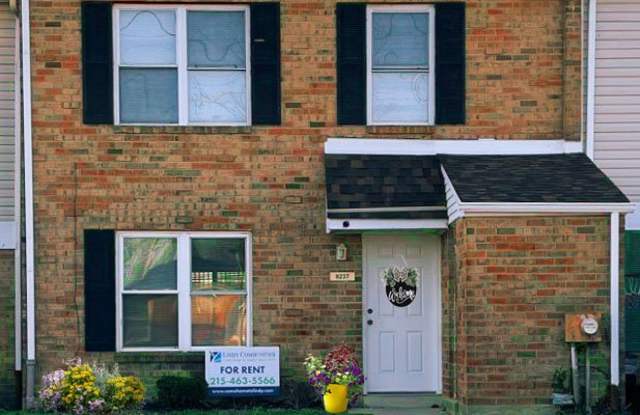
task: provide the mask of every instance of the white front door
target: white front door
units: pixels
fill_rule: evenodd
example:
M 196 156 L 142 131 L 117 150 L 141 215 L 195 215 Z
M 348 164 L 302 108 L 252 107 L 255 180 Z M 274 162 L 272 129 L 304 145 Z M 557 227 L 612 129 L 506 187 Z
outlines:
M 368 392 L 440 392 L 440 331 L 439 327 L 440 309 L 440 241 L 438 236 L 422 234 L 403 235 L 363 235 L 364 251 L 364 317 L 366 387 Z M 383 277 L 385 270 L 393 266 L 414 268 L 417 272 L 417 284 L 415 299 L 406 306 L 392 305 L 392 300 L 398 304 L 397 298 L 390 298 Z

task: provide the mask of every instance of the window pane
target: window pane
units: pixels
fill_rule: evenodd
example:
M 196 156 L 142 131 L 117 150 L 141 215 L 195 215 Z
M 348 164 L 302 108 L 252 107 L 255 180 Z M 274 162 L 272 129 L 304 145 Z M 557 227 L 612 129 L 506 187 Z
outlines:
M 373 66 L 423 66 L 428 65 L 428 13 L 373 13 L 372 37 L 373 41 Z
M 244 296 L 230 295 L 224 295 L 215 297 L 205 296 L 192 296 L 192 346 L 220 345 L 242 345 L 246 344 L 246 305 Z
M 123 295 L 123 347 L 177 347 L 178 343 L 177 314 L 177 295 Z
M 170 10 L 120 10 L 120 58 L 122 64 L 176 64 L 176 23 L 175 12 Z
M 189 71 L 189 121 L 194 122 L 204 122 L 219 123 L 224 122 L 247 123 L 246 104 L 246 84 L 244 71 Z
M 423 123 L 428 121 L 428 76 L 424 73 L 373 73 L 372 121 L 383 123 Z
M 224 239 L 192 239 L 191 251 L 192 265 L 191 283 L 192 291 L 205 290 L 245 290 L 245 239 Z
M 178 115 L 177 69 L 138 69 L 122 68 L 120 72 L 120 120 L 124 123 L 178 123 Z
M 175 238 L 125 238 L 123 255 L 124 265 L 124 282 L 123 286 L 125 290 L 166 289 L 177 289 L 177 242 Z
M 188 64 L 192 67 L 218 67 L 222 66 L 229 67 L 244 68 L 246 64 L 245 53 L 245 17 L 243 11 L 227 12 L 188 12 L 187 18 L 188 34 Z

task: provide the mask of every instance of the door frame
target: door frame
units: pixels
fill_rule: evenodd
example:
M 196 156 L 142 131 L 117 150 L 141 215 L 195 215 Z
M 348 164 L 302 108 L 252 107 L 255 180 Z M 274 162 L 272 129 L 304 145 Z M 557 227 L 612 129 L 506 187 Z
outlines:
M 424 232 L 417 231 L 403 232 L 387 232 L 369 232 L 361 234 L 362 250 L 362 322 L 362 356 L 363 360 L 362 364 L 365 376 L 365 382 L 363 386 L 363 391 L 365 395 L 369 393 L 368 389 L 367 374 L 367 346 L 368 340 L 366 327 L 367 313 L 367 266 L 370 246 L 367 242 L 368 237 L 385 236 L 401 236 L 419 235 Z M 425 237 L 432 237 L 437 239 L 436 248 L 436 258 L 438 259 L 436 269 L 436 277 L 438 281 L 436 293 L 437 308 L 436 321 L 437 333 L 438 341 L 436 347 L 437 380 L 435 393 L 439 395 L 442 394 L 443 386 L 443 358 L 442 345 L 443 341 L 442 336 L 442 269 L 442 239 L 440 234 L 425 233 Z

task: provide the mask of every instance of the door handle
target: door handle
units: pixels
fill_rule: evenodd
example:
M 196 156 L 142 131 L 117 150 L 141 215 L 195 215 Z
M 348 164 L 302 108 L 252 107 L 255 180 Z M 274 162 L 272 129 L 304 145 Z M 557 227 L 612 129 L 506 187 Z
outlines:
M 367 325 L 371 325 L 373 324 L 373 320 L 369 319 L 367 321 Z
M 373 312 L 374 311 L 370 308 L 368 308 L 367 311 L 368 314 L 372 314 Z

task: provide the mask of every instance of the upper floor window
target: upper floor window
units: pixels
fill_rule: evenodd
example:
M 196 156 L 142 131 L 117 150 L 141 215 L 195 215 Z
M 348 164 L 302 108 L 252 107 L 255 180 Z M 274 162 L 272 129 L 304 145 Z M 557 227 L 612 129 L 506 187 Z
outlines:
M 431 5 L 394 5 L 390 6 L 367 6 L 367 123 L 371 125 L 430 125 L 434 123 L 435 82 L 434 71 L 434 11 Z
M 188 125 L 251 125 L 249 43 L 249 7 L 242 5 L 237 6 L 117 5 L 114 9 L 114 84 L 115 124 Z

